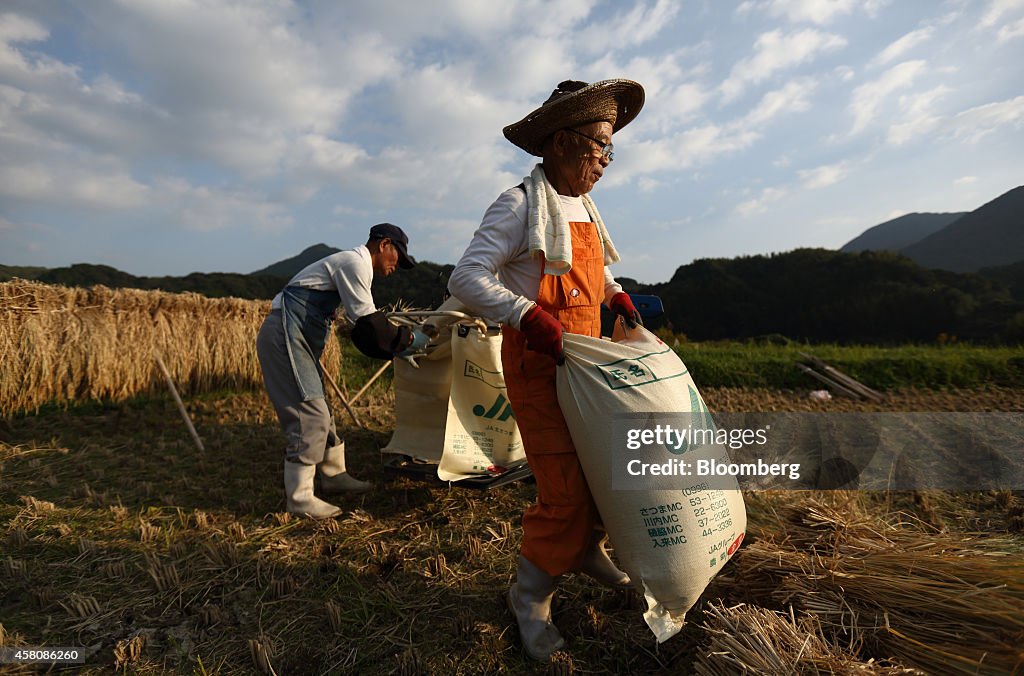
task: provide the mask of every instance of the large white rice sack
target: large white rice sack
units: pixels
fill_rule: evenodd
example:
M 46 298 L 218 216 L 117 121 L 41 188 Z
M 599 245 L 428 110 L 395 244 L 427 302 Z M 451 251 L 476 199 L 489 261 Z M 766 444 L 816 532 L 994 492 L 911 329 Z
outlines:
M 707 410 L 686 367 L 673 350 L 641 326 L 624 337 L 617 329 L 615 342 L 572 334 L 563 337 L 566 362 L 557 372 L 558 398 L 587 480 L 618 560 L 648 601 L 644 618 L 660 644 L 683 628 L 684 617 L 714 576 L 738 548 L 746 529 L 746 512 L 735 477 L 700 478 L 695 476 L 659 477 L 629 477 L 630 486 L 640 490 L 615 490 L 612 482 L 622 485 L 623 461 L 624 445 L 623 425 L 643 426 L 645 419 L 657 418 L 659 414 L 695 414 L 699 420 Z M 697 459 L 730 462 L 724 445 L 696 445 L 674 455 L 665 447 L 652 445 L 628 451 L 628 457 L 650 465 L 683 458 L 695 468 Z
M 451 388 L 452 370 L 450 330 L 444 329 L 449 333 L 438 341 L 438 347 L 425 356 L 418 358 L 418 369 L 402 359 L 395 359 L 393 363 L 394 369 L 393 386 L 395 394 L 395 425 L 392 437 L 381 453 L 406 455 L 435 464 L 441 460 L 445 437 L 445 424 Z
M 454 331 L 451 340 L 451 383 L 445 423 L 443 452 L 436 475 L 444 481 L 457 481 L 465 478 L 496 473 L 525 459 L 525 453 L 515 417 L 507 397 L 507 391 L 502 371 L 501 352 L 502 335 L 485 335 L 473 327 L 467 331 Z
M 525 454 L 515 418 L 507 398 L 501 363 L 501 334 L 483 334 L 475 324 L 461 324 L 455 318 L 439 316 L 428 321 L 438 332 L 430 352 L 417 359 L 418 369 L 400 358 L 394 361 L 395 427 L 392 437 L 381 453 L 408 455 L 420 460 L 437 464 L 437 477 L 446 481 L 493 475 L 502 469 L 525 461 Z M 437 310 L 465 312 L 466 308 L 453 296 Z

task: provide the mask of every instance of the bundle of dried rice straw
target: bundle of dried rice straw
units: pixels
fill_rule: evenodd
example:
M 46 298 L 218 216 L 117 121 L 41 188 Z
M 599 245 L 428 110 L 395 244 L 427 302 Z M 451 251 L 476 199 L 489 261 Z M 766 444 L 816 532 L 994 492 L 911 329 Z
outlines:
M 756 535 L 752 544 L 740 550 L 731 573 L 720 578 L 719 591 L 756 605 L 792 613 L 790 627 L 806 627 L 806 618 L 815 618 L 815 631 L 832 645 L 863 660 L 884 660 L 933 673 L 1014 673 L 1024 668 L 1024 559 L 1006 553 L 1013 545 L 990 538 L 982 539 L 929 533 L 913 527 L 870 517 L 853 502 L 838 506 L 811 499 L 779 511 L 781 523 Z M 772 619 L 773 641 L 785 641 L 787 636 Z M 725 621 L 713 613 L 711 626 Z M 763 614 L 748 621 L 767 623 Z M 809 634 L 791 637 L 800 644 Z M 747 659 L 730 651 L 733 660 Z
M 699 654 L 693 665 L 694 672 L 700 676 L 731 676 L 739 672 L 767 674 L 807 673 L 864 674 L 919 674 L 917 670 L 870 661 L 864 662 L 854 655 L 830 644 L 823 635 L 821 626 L 813 616 L 804 616 L 798 621 L 794 615 L 743 604 L 729 608 L 721 604 L 713 604 L 705 608 L 704 628 L 710 639 L 710 646 Z
M 72 288 L 21 280 L 0 283 L 0 352 L 3 356 L 3 377 L 0 381 L 0 415 L 35 409 L 48 402 L 71 402 L 89 399 L 117 401 L 164 388 L 154 365 L 154 350 L 160 352 L 175 381 L 188 393 L 219 388 L 257 388 L 262 382 L 255 352 L 255 336 L 269 308 L 269 302 L 226 298 L 208 298 L 192 293 L 180 294 L 104 287 Z M 340 354 L 335 341 L 328 341 L 327 363 L 337 363 Z

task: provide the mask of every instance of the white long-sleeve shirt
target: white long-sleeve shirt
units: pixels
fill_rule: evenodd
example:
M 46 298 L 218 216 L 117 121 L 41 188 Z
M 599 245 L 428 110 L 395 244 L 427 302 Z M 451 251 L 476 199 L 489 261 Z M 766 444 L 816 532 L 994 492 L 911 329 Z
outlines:
M 475 314 L 519 328 L 520 320 L 535 304 L 539 291 L 542 274 L 540 261 L 529 254 L 527 223 L 528 206 L 525 191 L 516 186 L 502 193 L 486 212 L 469 245 L 450 276 L 448 289 Z M 569 221 L 587 222 L 591 219 L 580 197 L 560 196 L 562 209 Z M 611 297 L 623 290 L 606 266 L 604 302 L 608 303 Z
M 336 252 L 309 265 L 298 273 L 289 281 L 287 286 L 297 286 L 319 290 L 337 290 L 347 315 L 353 322 L 360 317 L 376 312 L 371 290 L 373 275 L 372 259 L 369 250 L 364 244 L 353 249 Z M 277 293 L 272 302 L 272 310 L 281 308 L 281 293 Z

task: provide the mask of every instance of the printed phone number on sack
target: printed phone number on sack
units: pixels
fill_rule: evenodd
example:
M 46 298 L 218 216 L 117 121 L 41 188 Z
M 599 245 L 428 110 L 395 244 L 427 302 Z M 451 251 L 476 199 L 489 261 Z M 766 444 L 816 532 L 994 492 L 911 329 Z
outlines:
M 687 533 L 688 529 L 680 521 L 679 515 L 686 512 L 688 506 L 680 501 L 675 503 L 664 504 L 641 508 L 639 512 L 652 544 L 652 548 L 661 548 L 687 544 L 688 540 Z M 697 520 L 697 525 L 701 530 L 700 537 L 708 537 L 731 528 L 733 523 L 724 497 L 714 501 L 716 508 L 694 507 L 702 502 L 712 502 L 706 497 L 689 498 L 690 505 Z M 711 496 L 715 497 L 723 495 L 721 491 L 714 491 Z

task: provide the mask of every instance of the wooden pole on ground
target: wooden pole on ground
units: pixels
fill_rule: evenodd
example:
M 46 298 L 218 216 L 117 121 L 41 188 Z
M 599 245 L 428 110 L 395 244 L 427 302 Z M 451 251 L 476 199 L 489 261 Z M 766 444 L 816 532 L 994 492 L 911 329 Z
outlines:
M 388 361 L 382 366 L 352 398 L 351 403 L 354 404 L 366 391 L 384 372 L 392 362 Z
M 833 367 L 811 354 L 800 352 L 803 357 L 809 361 L 823 373 L 846 388 L 855 392 L 859 397 L 873 401 L 880 402 L 884 400 L 885 396 Z
M 824 375 L 818 373 L 806 365 L 798 363 L 797 366 L 804 372 L 820 381 L 843 395 L 853 399 L 861 399 L 861 396 L 856 392 L 846 387 L 840 383 Z
M 340 388 L 321 362 L 321 367 L 326 380 L 327 380 L 332 387 L 344 406 L 357 426 L 365 429 L 365 427 L 358 418 L 351 406 L 349 401 L 345 397 Z
M 159 353 L 155 352 L 154 354 L 156 362 L 163 374 L 173 397 L 191 435 L 196 445 L 200 451 L 205 451 L 204 446 L 181 399 L 168 370 Z

